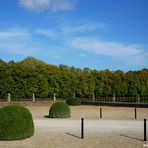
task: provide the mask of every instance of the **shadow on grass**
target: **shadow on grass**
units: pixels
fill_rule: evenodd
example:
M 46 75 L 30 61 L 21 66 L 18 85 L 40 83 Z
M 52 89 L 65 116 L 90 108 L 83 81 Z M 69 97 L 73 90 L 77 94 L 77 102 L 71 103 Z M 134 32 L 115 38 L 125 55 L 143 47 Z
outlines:
M 77 138 L 81 139 L 82 138 L 78 136 L 70 133 L 66 132 L 66 134 L 74 137 Z
M 143 139 L 141 139 L 134 137 L 122 134 L 119 135 L 121 136 L 132 139 L 140 141 L 143 141 Z

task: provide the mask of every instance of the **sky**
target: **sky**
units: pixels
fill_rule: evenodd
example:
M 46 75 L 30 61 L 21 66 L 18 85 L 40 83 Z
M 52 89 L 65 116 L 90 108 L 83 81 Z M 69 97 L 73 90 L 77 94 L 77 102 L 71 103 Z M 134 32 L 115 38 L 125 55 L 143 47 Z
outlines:
M 0 59 L 1 59 L 7 62 L 12 60 L 19 61 L 29 56 L 32 56 L 44 61 L 47 63 L 56 65 L 63 64 L 80 68 L 88 67 L 92 69 L 102 70 L 106 69 L 113 70 L 121 70 L 125 71 L 134 70 L 139 70 L 144 68 L 148 68 L 148 0 L 0 0 Z

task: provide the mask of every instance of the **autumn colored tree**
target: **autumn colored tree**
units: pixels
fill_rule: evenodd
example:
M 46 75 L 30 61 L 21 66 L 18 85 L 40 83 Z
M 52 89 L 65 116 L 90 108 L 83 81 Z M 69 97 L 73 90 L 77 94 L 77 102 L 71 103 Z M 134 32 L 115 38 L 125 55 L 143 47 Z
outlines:
M 107 69 L 105 70 L 92 70 L 88 68 L 81 69 L 73 67 L 69 67 L 66 65 L 60 64 L 59 66 L 47 64 L 44 62 L 33 57 L 29 57 L 19 62 L 11 61 L 7 63 L 1 60 L 0 61 L 0 98 L 7 98 L 8 93 L 11 93 L 12 98 L 16 99 L 27 98 L 32 98 L 32 94 L 34 93 L 36 97 L 44 98 L 47 97 L 53 97 L 53 94 L 56 93 L 56 96 L 62 98 L 66 98 L 74 96 L 82 98 L 94 98 L 92 97 L 98 98 L 101 96 L 112 96 L 114 93 L 117 96 L 140 95 L 148 95 L 148 69 L 144 69 L 137 71 L 132 71 L 124 72 L 120 70 L 115 71 L 111 71 Z

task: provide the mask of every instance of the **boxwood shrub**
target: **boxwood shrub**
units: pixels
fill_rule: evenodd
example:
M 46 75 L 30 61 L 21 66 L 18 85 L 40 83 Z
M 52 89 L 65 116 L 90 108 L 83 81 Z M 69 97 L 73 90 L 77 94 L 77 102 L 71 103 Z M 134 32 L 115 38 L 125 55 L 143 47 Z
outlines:
M 78 98 L 71 98 L 69 99 L 65 102 L 69 105 L 74 106 L 81 105 L 81 100 Z
M 49 118 L 69 118 L 71 115 L 70 109 L 68 105 L 69 104 L 67 104 L 64 102 L 55 102 L 55 104 L 54 102 L 50 108 L 49 113 Z
M 16 105 L 9 105 L 0 109 L 0 140 L 20 140 L 31 137 L 34 133 L 34 125 L 33 121 L 32 116 L 28 109 L 22 106 Z

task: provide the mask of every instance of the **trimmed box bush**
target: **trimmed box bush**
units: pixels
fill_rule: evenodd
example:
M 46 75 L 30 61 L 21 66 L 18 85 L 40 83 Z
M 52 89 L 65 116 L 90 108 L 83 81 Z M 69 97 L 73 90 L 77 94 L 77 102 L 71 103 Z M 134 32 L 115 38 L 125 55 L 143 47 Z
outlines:
M 16 105 L 9 105 L 0 109 L 0 140 L 20 140 L 31 137 L 34 133 L 34 125 L 33 121 L 32 116 L 28 109 L 22 106 Z
M 49 111 L 49 118 L 69 118 L 71 115 L 70 109 L 68 105 L 69 104 L 67 104 L 64 102 L 56 102 L 53 104 L 52 105 Z
M 69 105 L 74 106 L 81 105 L 81 100 L 78 98 L 71 98 L 69 99 L 65 102 Z

